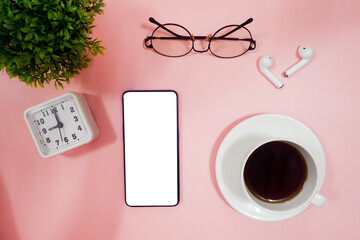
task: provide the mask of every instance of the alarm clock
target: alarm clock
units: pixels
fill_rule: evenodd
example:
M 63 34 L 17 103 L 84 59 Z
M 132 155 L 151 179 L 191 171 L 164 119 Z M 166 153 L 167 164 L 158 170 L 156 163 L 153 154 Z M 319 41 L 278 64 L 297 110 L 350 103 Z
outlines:
M 84 95 L 77 93 L 69 92 L 62 95 L 27 109 L 24 113 L 24 117 L 31 134 L 39 152 L 42 157 L 48 158 L 75 148 L 90 142 L 96 138 L 99 134 L 99 131 L 88 104 Z

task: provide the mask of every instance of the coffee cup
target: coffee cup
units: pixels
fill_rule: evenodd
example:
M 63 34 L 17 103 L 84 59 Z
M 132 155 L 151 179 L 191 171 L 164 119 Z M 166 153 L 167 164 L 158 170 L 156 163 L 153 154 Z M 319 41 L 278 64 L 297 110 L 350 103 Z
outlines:
M 240 171 L 241 180 L 240 187 L 252 204 L 265 211 L 273 213 L 287 213 L 303 209 L 312 204 L 319 207 L 323 207 L 327 200 L 319 191 L 321 186 L 319 173 L 324 171 L 325 166 L 316 160 L 307 148 L 307 147 L 291 139 L 279 138 L 273 138 L 269 139 L 261 139 L 251 146 L 241 162 Z

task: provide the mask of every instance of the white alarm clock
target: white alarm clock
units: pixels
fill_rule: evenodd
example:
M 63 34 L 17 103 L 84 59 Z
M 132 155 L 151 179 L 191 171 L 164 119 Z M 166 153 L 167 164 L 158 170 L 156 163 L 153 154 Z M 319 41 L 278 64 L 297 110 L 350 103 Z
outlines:
M 24 116 L 33 138 L 41 156 L 45 158 L 48 158 L 83 145 L 92 141 L 99 135 L 99 131 L 86 100 L 84 95 L 77 93 L 70 92 L 30 108 L 24 112 Z

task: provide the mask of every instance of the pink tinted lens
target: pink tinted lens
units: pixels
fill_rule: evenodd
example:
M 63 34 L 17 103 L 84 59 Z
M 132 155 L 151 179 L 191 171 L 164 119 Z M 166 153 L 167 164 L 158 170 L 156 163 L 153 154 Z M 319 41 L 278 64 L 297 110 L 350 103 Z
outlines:
M 251 43 L 249 40 L 251 36 L 248 30 L 244 28 L 241 28 L 229 34 L 233 30 L 238 26 L 230 26 L 221 30 L 214 35 L 211 41 L 210 48 L 211 52 L 216 56 L 229 58 L 238 56 L 242 54 L 248 50 Z
M 188 31 L 181 27 L 176 25 L 169 24 L 165 24 L 155 30 L 152 37 L 152 43 L 153 49 L 159 53 L 164 55 L 173 57 L 182 56 L 190 52 L 192 48 L 192 38 Z

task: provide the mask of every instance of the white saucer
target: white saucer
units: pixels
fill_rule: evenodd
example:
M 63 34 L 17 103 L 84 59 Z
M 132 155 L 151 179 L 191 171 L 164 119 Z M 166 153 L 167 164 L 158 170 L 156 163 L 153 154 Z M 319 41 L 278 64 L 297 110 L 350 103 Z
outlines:
M 316 135 L 306 126 L 302 123 L 294 119 L 287 116 L 275 114 L 262 114 L 247 119 L 235 126 L 226 136 L 220 146 L 217 155 L 215 168 L 217 181 L 221 192 L 228 203 L 237 211 L 246 216 L 257 220 L 268 221 L 278 221 L 287 219 L 300 213 L 308 207 L 310 203 L 295 211 L 283 213 L 273 213 L 265 210 L 254 205 L 243 191 L 241 185 L 240 166 L 243 159 L 248 152 L 248 149 L 260 139 L 269 138 L 274 138 L 278 137 L 293 140 L 305 147 L 321 167 L 319 169 L 319 179 L 318 190 L 320 190 L 325 177 L 325 155 L 322 147 Z

